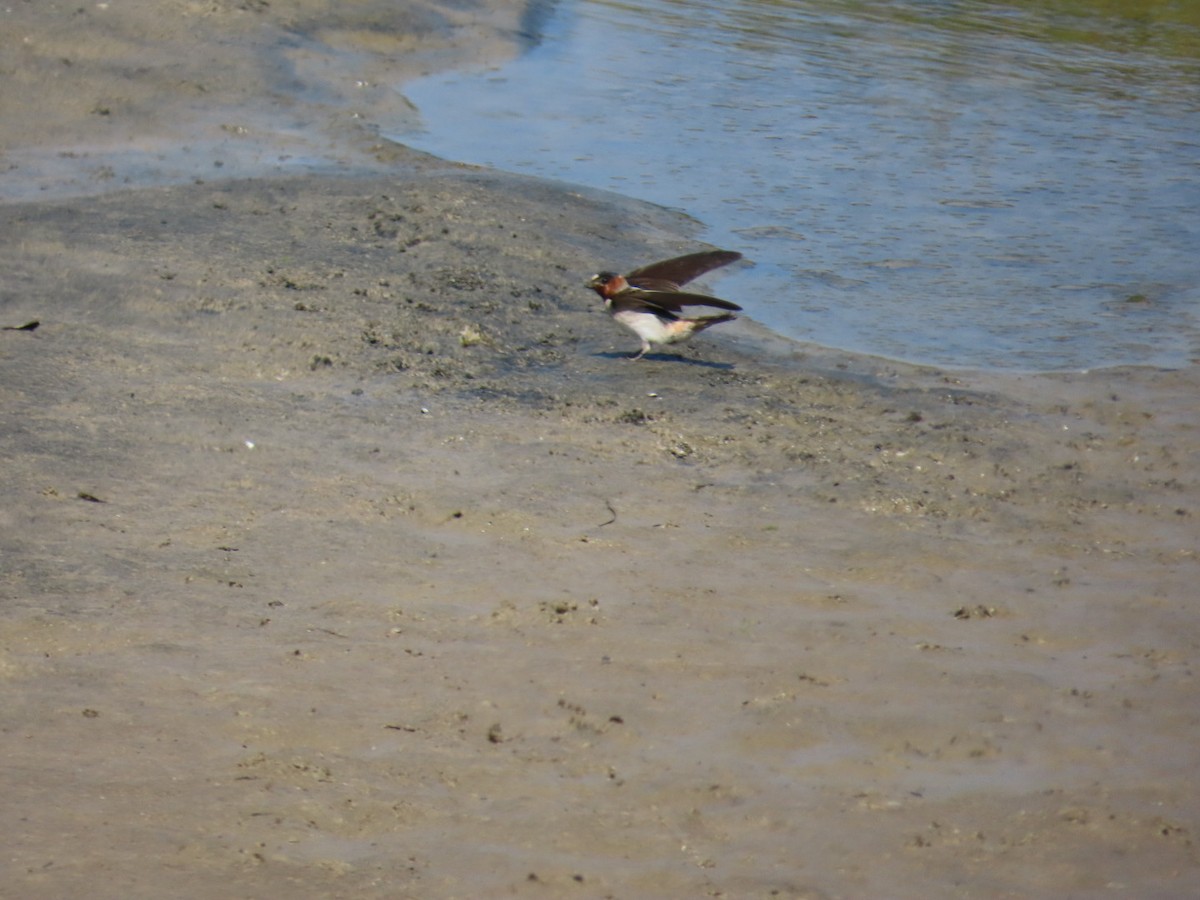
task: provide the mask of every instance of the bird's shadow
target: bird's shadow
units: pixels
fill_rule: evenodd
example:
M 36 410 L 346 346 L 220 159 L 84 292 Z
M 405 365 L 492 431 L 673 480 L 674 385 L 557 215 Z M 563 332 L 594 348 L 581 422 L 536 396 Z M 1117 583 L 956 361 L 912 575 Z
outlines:
M 680 354 L 656 353 L 648 353 L 638 360 L 634 360 L 626 353 L 611 351 L 594 353 L 594 357 L 616 360 L 621 360 L 632 363 L 652 361 L 682 363 L 687 365 L 713 369 L 730 370 L 735 368 L 735 364 L 686 357 Z

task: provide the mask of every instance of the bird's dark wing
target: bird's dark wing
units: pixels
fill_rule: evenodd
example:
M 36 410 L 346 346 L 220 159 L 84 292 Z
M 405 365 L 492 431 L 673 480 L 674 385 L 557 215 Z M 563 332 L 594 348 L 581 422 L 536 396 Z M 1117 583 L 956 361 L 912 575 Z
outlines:
M 681 289 L 679 284 L 671 280 L 660 278 L 640 276 L 632 273 L 624 279 L 632 287 L 646 291 L 661 292 L 677 292 Z
M 655 301 L 658 296 L 672 296 L 639 291 L 631 291 L 627 290 L 613 297 L 610 308 L 613 313 L 626 312 L 649 313 L 668 320 L 674 320 L 678 319 L 679 308 L 672 309 L 667 305 Z
M 649 287 L 642 282 L 647 279 L 669 282 L 677 287 L 690 281 L 705 273 L 738 260 L 743 255 L 734 251 L 715 250 L 717 251 L 703 251 L 653 263 L 636 269 L 627 275 L 626 279 L 633 285 Z
M 711 296 L 677 291 L 665 291 L 643 290 L 637 288 L 623 291 L 614 298 L 614 303 L 618 301 L 627 309 L 643 309 L 647 311 L 670 313 L 672 317 L 681 312 L 685 306 L 706 306 L 735 311 L 741 311 L 741 307 L 735 303 Z

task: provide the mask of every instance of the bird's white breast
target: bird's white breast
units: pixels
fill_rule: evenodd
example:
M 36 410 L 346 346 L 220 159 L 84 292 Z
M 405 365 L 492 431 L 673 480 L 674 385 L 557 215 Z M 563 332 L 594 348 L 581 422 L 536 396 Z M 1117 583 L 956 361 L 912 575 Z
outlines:
M 670 341 L 675 335 L 671 326 L 673 322 L 665 321 L 654 314 L 642 312 L 621 311 L 612 315 L 615 320 L 631 330 L 641 338 L 652 343 L 664 343 Z

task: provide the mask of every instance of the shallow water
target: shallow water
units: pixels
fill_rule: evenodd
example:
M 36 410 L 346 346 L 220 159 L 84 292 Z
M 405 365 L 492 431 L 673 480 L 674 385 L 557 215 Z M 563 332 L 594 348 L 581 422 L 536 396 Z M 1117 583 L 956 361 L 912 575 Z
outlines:
M 1179 366 L 1200 357 L 1200 218 L 1200 18 L 1168 4 L 1108 2 L 1105 16 L 1077 13 L 1080 4 L 910 3 L 663 0 L 632 5 L 608 0 L 574 0 L 554 6 L 540 26 L 541 41 L 503 68 L 435 75 L 404 87 L 423 123 L 391 136 L 439 156 L 608 189 L 684 210 L 706 223 L 705 241 L 740 250 L 755 264 L 720 278 L 718 292 L 743 304 L 754 318 L 786 335 L 826 345 L 939 365 L 1045 370 L 1132 364 Z M 598 265 L 633 264 L 647 260 L 597 260 Z

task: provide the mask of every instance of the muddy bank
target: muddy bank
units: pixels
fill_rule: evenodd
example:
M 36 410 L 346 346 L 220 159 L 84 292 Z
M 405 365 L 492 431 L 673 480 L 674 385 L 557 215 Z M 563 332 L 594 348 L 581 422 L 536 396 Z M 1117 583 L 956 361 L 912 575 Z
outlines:
M 744 320 L 633 365 L 620 358 L 637 348 L 581 285 L 589 274 L 696 249 L 697 224 L 669 211 L 571 188 L 447 165 L 377 139 L 376 124 L 412 114 L 395 84 L 437 66 L 505 58 L 536 37 L 536 8 L 505 3 L 129 2 L 17 4 L 2 14 L 1 197 L 0 228 L 0 580 L 3 894 L 36 897 L 684 897 L 1176 897 L 1197 891 L 1196 549 L 1197 373 L 1130 370 L 1047 378 L 924 370 L 780 341 Z
M 1198 884 L 1196 808 L 1196 372 L 1119 371 L 1061 377 L 996 377 L 926 370 L 777 342 L 744 321 L 709 332 L 675 355 L 624 362 L 637 341 L 607 319 L 581 283 L 592 272 L 695 249 L 693 223 L 671 212 L 512 177 L 448 167 L 396 148 L 392 178 L 298 178 L 198 185 L 0 208 L 0 324 L 38 329 L 0 332 L 3 454 L 0 673 L 5 685 L 5 881 L 16 896 L 554 896 L 1182 896 Z
M 539 4 L 502 0 L 457 3 L 331 2 L 327 0 L 141 0 L 84 4 L 52 1 L 14 4 L 0 12 L 0 71 L 7 87 L 0 95 L 0 200 L 90 195 L 125 188 L 299 172 L 388 171 L 392 151 L 377 139 L 379 123 L 419 122 L 419 114 L 402 94 L 403 81 L 458 64 L 489 65 L 505 61 L 538 39 Z

